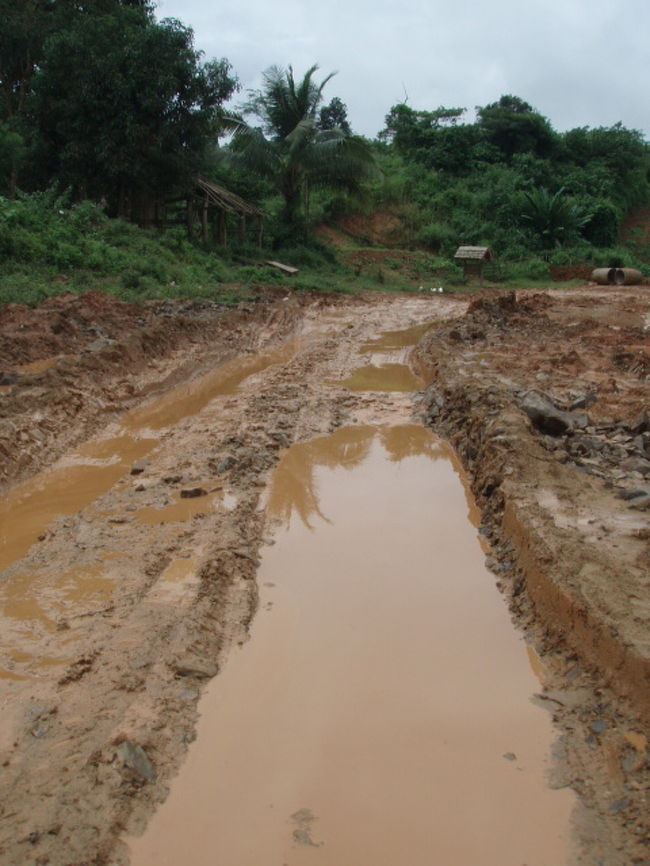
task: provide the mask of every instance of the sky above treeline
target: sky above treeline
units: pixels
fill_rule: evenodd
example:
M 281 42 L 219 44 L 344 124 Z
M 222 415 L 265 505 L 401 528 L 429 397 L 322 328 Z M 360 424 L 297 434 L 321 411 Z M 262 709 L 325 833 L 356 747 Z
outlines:
M 299 76 L 316 62 L 322 75 L 339 72 L 325 89 L 325 102 L 338 95 L 348 107 L 348 117 L 354 131 L 373 138 L 384 127 L 384 118 L 392 105 L 405 101 L 415 110 L 432 110 L 440 106 L 468 108 L 467 120 L 474 120 L 474 108 L 493 102 L 506 92 L 523 98 L 549 119 L 558 132 L 580 126 L 609 126 L 619 122 L 650 137 L 650 39 L 650 0 L 493 0 L 488 4 L 470 0 L 398 0 L 331 0 L 329 4 L 295 0 L 158 0 L 157 18 L 173 17 L 194 28 L 196 47 L 205 52 L 206 59 L 227 56 L 245 89 L 260 87 L 262 71 L 272 65 L 291 66 Z

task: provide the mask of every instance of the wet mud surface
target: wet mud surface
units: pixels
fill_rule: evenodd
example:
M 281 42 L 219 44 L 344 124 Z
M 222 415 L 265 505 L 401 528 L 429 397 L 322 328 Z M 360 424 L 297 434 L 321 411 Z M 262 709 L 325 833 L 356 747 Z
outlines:
M 139 840 L 130 840 L 133 866 L 173 866 L 191 859 L 195 866 L 207 866 L 216 860 L 246 866 L 265 862 L 298 864 L 371 863 L 381 866 L 401 862 L 407 845 L 409 863 L 512 866 L 568 863 L 573 793 L 547 787 L 553 729 L 547 713 L 529 700 L 538 687 L 523 641 L 512 628 L 505 605 L 486 567 L 477 531 L 468 518 L 477 512 L 452 464 L 453 452 L 420 425 L 346 427 L 288 449 L 271 477 L 266 510 L 274 544 L 263 550 L 259 572 L 260 610 L 252 626 L 250 641 L 230 659 L 201 702 L 198 736 L 169 798 Z
M 6 864 L 127 864 L 129 839 L 139 835 L 167 795 L 196 735 L 198 700 L 211 678 L 215 689 L 246 651 L 250 624 L 271 621 L 280 581 L 255 578 L 282 541 L 267 514 L 322 524 L 323 504 L 297 464 L 301 497 L 278 498 L 269 484 L 272 471 L 296 443 L 316 442 L 337 431 L 403 425 L 418 417 L 456 446 L 481 509 L 488 564 L 528 642 L 528 660 L 539 680 L 536 701 L 556 723 L 551 794 L 578 793 L 573 833 L 579 864 L 644 864 L 648 849 L 648 557 L 647 488 L 648 296 L 642 290 L 586 291 L 495 302 L 486 297 L 467 314 L 467 301 L 452 297 L 269 300 L 234 312 L 194 305 L 125 309 L 101 299 L 59 300 L 53 309 L 3 311 L 0 327 L 3 382 L 0 398 L 0 452 L 5 493 L 0 517 L 1 797 L 0 861 Z M 323 841 L 326 816 L 313 793 L 283 817 L 295 839 Z M 517 764 L 499 756 L 501 773 Z

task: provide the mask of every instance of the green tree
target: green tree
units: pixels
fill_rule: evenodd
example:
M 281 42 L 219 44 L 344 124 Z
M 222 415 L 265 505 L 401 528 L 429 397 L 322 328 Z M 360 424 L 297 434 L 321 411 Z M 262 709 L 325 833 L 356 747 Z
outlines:
M 113 211 L 146 219 L 152 199 L 183 188 L 198 170 L 206 145 L 213 138 L 222 103 L 238 86 L 226 60 L 203 63 L 194 48 L 192 31 L 173 18 L 156 23 L 147 8 L 113 4 L 109 12 L 78 19 L 48 38 L 39 68 L 34 77 L 32 106 L 41 144 L 40 159 L 46 180 L 55 177 L 62 185 L 72 187 L 79 197 L 106 198 Z
M 314 64 L 298 82 L 291 68 L 271 67 L 264 73 L 262 89 L 251 92 L 249 100 L 243 107 L 244 114 L 254 114 L 262 123 L 262 127 L 254 127 L 241 120 L 232 118 L 230 124 L 234 133 L 233 154 L 249 169 L 271 181 L 284 200 L 284 218 L 290 227 L 296 228 L 302 218 L 309 219 L 309 190 L 316 185 L 351 191 L 358 190 L 363 179 L 372 175 L 375 169 L 371 148 L 360 137 L 346 134 L 341 128 L 319 129 L 317 118 L 324 88 L 334 74 L 329 75 L 319 83 L 313 79 L 318 67 Z
M 555 142 L 555 135 L 548 121 L 523 100 L 516 96 L 504 95 L 496 102 L 478 109 L 478 124 L 486 136 L 487 140 L 498 148 L 506 159 L 511 159 L 514 154 L 529 152 L 542 157 L 547 156 L 552 152 Z
M 321 130 L 328 130 L 338 128 L 348 135 L 353 134 L 347 119 L 347 106 L 343 103 L 339 97 L 334 97 L 329 104 L 322 106 L 319 113 L 318 128 Z
M 402 103 L 392 107 L 385 120 L 385 127 L 379 135 L 380 140 L 390 141 L 399 153 L 430 168 L 460 176 L 468 174 L 472 169 L 476 160 L 475 148 L 480 142 L 480 132 L 476 125 L 459 122 L 465 110 L 458 107 L 450 108 L 442 106 L 433 111 L 417 111 Z

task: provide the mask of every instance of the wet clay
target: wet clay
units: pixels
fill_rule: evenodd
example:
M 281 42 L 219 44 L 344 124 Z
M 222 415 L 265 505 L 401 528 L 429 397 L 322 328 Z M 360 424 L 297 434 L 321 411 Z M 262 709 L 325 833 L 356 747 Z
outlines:
M 153 818 L 143 838 L 130 840 L 133 866 L 214 866 L 371 864 L 377 866 L 449 864 L 455 866 L 559 866 L 570 862 L 569 830 L 573 793 L 547 788 L 546 773 L 552 734 L 549 716 L 528 699 L 538 686 L 523 642 L 513 630 L 504 603 L 485 568 L 473 518 L 476 514 L 444 444 L 418 426 L 354 427 L 290 448 L 275 471 L 267 504 L 270 526 L 275 527 L 275 544 L 265 551 L 258 576 L 262 596 L 249 643 L 231 655 L 223 673 L 210 684 L 202 702 L 198 737 L 166 803 Z

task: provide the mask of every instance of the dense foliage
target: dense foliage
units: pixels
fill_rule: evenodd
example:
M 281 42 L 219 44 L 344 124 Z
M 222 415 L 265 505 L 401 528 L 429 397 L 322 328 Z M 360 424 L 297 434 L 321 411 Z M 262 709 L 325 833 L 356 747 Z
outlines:
M 71 188 L 77 197 L 103 201 L 110 212 L 147 222 L 156 201 L 183 190 L 198 170 L 217 133 L 222 106 L 238 85 L 226 60 L 204 62 L 193 46 L 193 32 L 176 20 L 156 21 L 148 4 L 133 0 L 95 0 L 83 5 L 62 0 L 26 0 L 20 3 L 0 0 L 1 11 L 10 24 L 0 38 L 0 180 L 12 195 L 16 187 L 38 190 L 55 182 L 62 188 Z
M 485 243 L 493 246 L 499 255 L 517 259 L 534 252 L 563 261 L 568 258 L 558 250 L 571 248 L 575 259 L 589 261 L 592 249 L 616 246 L 623 218 L 632 208 L 647 204 L 650 199 L 650 149 L 641 134 L 618 125 L 607 128 L 580 128 L 557 134 L 547 119 L 518 97 L 507 95 L 495 103 L 478 109 L 474 122 L 465 121 L 463 108 L 441 108 L 434 111 L 417 111 L 402 103 L 390 109 L 380 139 L 386 183 L 376 194 L 395 201 L 404 200 L 417 205 L 420 216 L 419 242 L 447 253 L 457 244 Z

